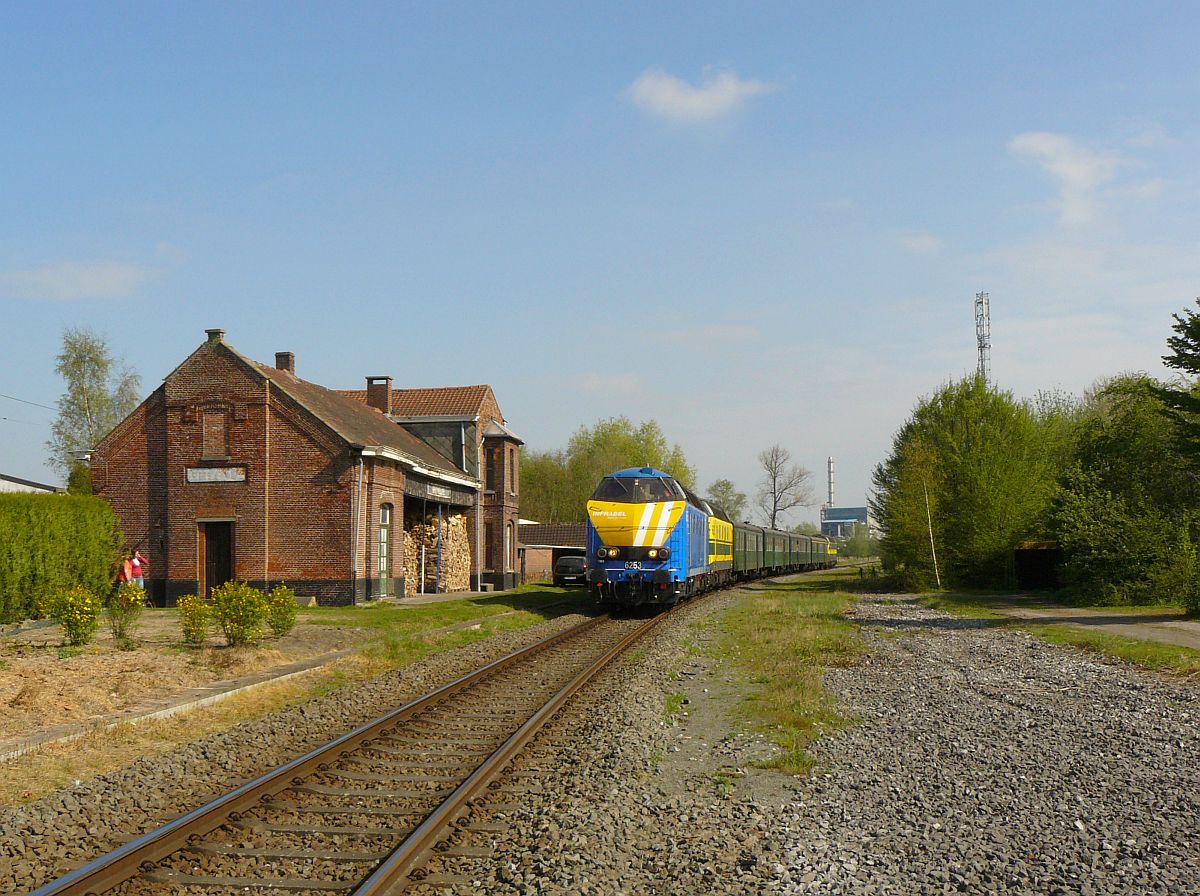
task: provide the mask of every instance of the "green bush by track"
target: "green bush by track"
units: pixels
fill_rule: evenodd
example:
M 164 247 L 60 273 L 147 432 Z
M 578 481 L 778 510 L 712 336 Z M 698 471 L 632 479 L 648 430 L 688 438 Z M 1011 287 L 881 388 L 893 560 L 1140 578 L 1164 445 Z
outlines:
M 100 498 L 55 494 L 0 494 L 0 622 L 9 623 L 40 616 L 39 607 L 55 593 L 79 585 L 98 594 L 107 594 L 122 541 L 116 518 L 110 505 Z

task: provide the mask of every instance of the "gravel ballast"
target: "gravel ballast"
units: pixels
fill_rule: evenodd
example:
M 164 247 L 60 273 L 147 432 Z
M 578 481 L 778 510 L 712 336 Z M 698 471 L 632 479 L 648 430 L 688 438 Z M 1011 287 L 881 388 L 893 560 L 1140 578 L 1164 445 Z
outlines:
M 1018 894 L 1200 894 L 1200 747 L 1197 736 L 1197 688 L 1042 642 L 1026 634 L 922 608 L 908 597 L 865 596 L 853 610 L 869 648 L 855 667 L 828 670 L 825 683 L 855 724 L 829 734 L 814 746 L 820 769 L 805 781 L 752 767 L 772 747 L 730 718 L 741 689 L 736 676 L 703 653 L 715 614 L 746 595 L 736 590 L 687 605 L 633 658 L 608 672 L 605 684 L 551 726 L 491 800 L 503 805 L 508 832 L 465 832 L 456 839 L 465 854 L 447 853 L 434 870 L 453 892 L 637 894 Z M 127 770 L 0 814 L 0 865 L 17 868 L 19 893 L 47 879 L 46 865 L 69 864 L 188 806 L 202 793 L 310 745 L 319 735 L 541 635 L 576 620 L 565 619 L 446 653 L 353 692 L 341 692 L 193 744 L 168 759 L 140 760 Z M 663 716 L 666 696 L 682 692 L 686 713 L 673 722 Z M 479 858 L 474 847 L 491 847 L 492 856 Z
M 829 670 L 826 684 L 860 723 L 822 740 L 816 751 L 825 769 L 804 785 L 799 802 L 781 819 L 789 843 L 780 865 L 787 893 L 893 894 L 949 893 L 1146 894 L 1200 894 L 1200 741 L 1197 737 L 1198 691 L 1132 668 L 1097 661 L 1078 651 L 1050 645 L 1026 634 L 921 608 L 911 598 L 879 597 L 860 601 L 853 614 L 866 629 L 871 651 L 856 668 Z

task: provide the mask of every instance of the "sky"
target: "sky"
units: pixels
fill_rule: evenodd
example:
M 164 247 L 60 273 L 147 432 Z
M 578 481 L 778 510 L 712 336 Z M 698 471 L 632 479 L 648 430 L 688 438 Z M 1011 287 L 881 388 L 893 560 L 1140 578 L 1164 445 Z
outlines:
M 293 350 L 299 376 L 331 388 L 362 388 L 365 376 L 392 375 L 398 388 L 490 383 L 511 428 L 534 450 L 561 449 L 576 430 L 613 416 L 656 420 L 696 467 L 701 489 L 723 477 L 751 495 L 762 477 L 757 453 L 778 443 L 811 472 L 817 503 L 826 499 L 826 458 L 835 458 L 835 504 L 864 504 L 873 470 L 919 399 L 976 369 L 975 293 L 990 294 L 993 382 L 1023 399 L 1051 389 L 1078 395 L 1102 378 L 1132 370 L 1168 377 L 1161 364 L 1172 319 L 1200 296 L 1200 6 L 1187 3 L 454 3 L 49 3 L 0 5 L 0 473 L 58 483 L 44 449 L 63 384 L 54 371 L 64 327 L 92 327 L 140 374 L 146 395 L 217 326 L 237 351 L 263 362 Z

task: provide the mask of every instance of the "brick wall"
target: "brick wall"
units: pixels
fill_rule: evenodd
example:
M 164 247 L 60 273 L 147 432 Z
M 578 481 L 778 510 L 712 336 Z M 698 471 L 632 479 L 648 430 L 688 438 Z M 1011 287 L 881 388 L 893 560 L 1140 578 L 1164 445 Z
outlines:
M 392 462 L 371 458 L 364 461 L 362 497 L 357 530 L 354 524 L 359 464 L 345 443 L 217 340 L 202 345 L 95 450 L 92 462 L 94 492 L 112 503 L 131 547 L 140 547 L 150 560 L 151 596 L 170 605 L 183 593 L 198 593 L 202 579 L 201 528 L 207 521 L 229 521 L 233 536 L 233 577 L 260 586 L 285 581 L 302 596 L 316 596 L 321 603 L 343 604 L 378 592 L 379 508 L 385 502 L 396 506 L 390 541 L 395 577 L 390 589 L 403 591 L 402 531 L 404 474 Z M 206 477 L 222 470 L 239 481 L 189 482 L 189 468 Z

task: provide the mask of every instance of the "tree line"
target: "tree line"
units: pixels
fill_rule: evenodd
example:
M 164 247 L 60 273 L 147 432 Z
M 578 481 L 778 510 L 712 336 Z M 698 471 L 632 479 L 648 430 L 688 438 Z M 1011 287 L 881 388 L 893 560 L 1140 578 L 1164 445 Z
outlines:
M 585 520 L 586 502 L 602 477 L 617 470 L 635 467 L 650 467 L 669 473 L 687 489 L 699 494 L 696 470 L 688 461 L 681 446 L 669 442 L 656 420 L 634 423 L 624 416 L 603 420 L 590 427 L 584 425 L 572 435 L 564 449 L 541 451 L 523 449 L 521 464 L 521 517 L 544 523 L 579 522 Z M 809 471 L 793 462 L 789 450 L 776 444 L 758 454 L 762 476 L 752 499 L 727 478 L 713 481 L 702 497 L 723 510 L 732 520 L 740 521 L 752 514 L 771 528 L 782 526 L 789 511 L 813 504 Z
M 923 588 L 933 584 L 996 587 L 1013 584 L 1013 551 L 1034 540 L 1061 551 L 1057 572 L 1069 595 L 1084 601 L 1112 604 L 1177 602 L 1199 611 L 1200 477 L 1200 314 L 1186 309 L 1175 321 L 1164 362 L 1184 375 L 1172 383 L 1162 382 L 1144 373 L 1124 373 L 1100 382 L 1080 398 L 1047 392 L 1023 401 L 975 376 L 952 382 L 919 403 L 894 438 L 890 455 L 874 469 L 872 509 L 883 532 L 880 547 L 883 563 L 909 587 Z

